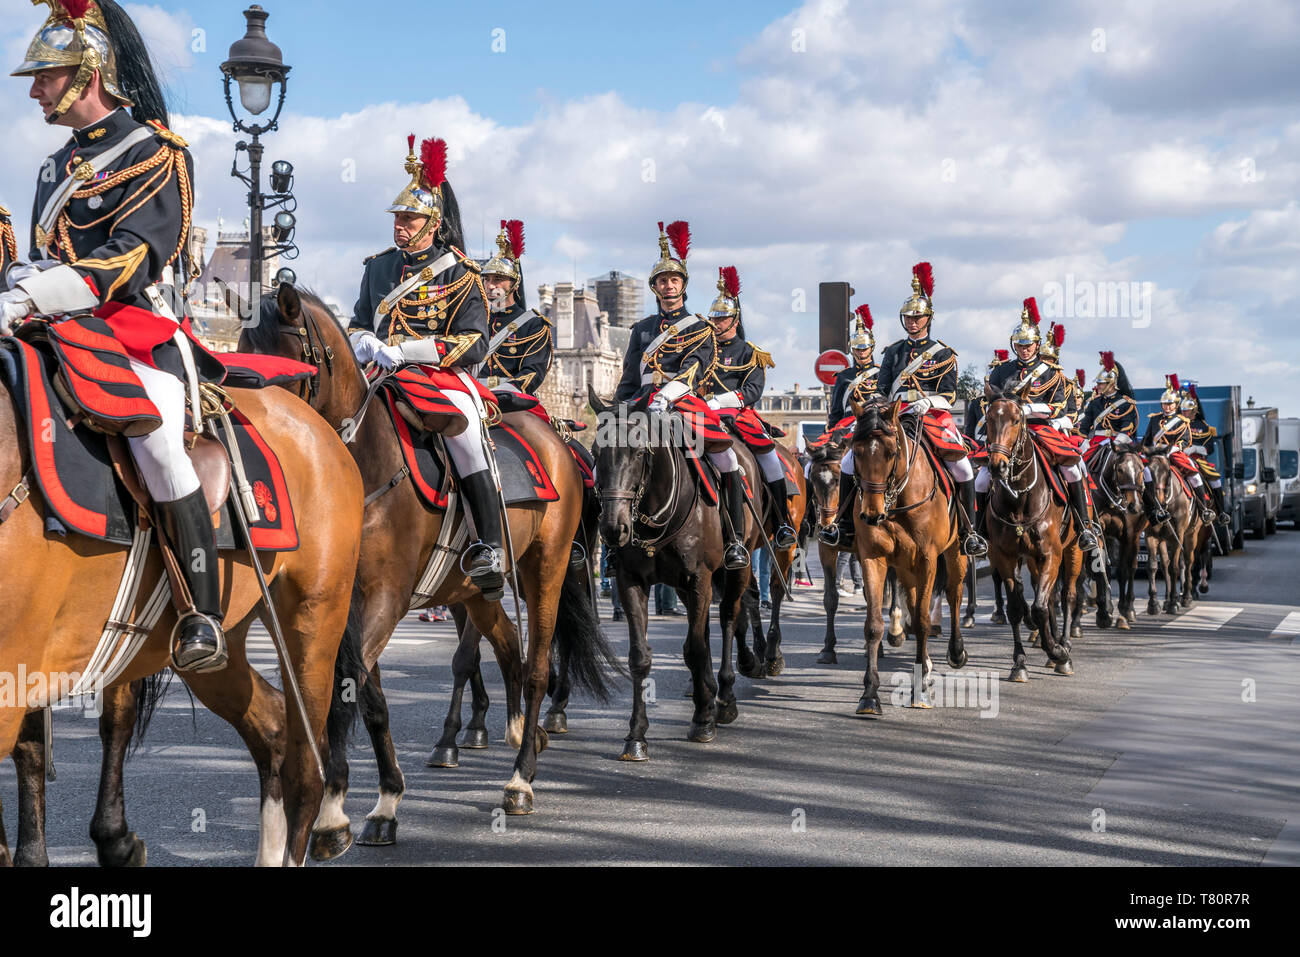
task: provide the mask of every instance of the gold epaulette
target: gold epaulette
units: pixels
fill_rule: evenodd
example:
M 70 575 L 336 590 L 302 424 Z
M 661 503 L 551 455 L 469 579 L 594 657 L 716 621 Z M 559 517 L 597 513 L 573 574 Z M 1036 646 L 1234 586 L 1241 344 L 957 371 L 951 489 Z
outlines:
M 187 148 L 189 144 L 179 135 L 164 126 L 156 120 L 148 120 L 147 123 L 154 131 L 156 135 L 175 148 L 179 149 L 183 149 Z
M 4 206 L 0 203 L 0 217 L 9 218 L 11 215 L 10 211 Z
M 754 358 L 755 364 L 763 368 L 775 368 L 775 363 L 770 352 L 767 351 L 756 345 L 751 344 Z
M 371 261 L 390 252 L 394 251 L 398 247 L 391 246 L 386 249 L 366 257 L 362 261 L 363 265 L 367 264 Z
M 481 267 L 476 261 L 471 259 L 463 252 L 459 249 L 453 246 L 448 247 L 458 258 L 460 264 L 470 271 L 476 273 L 481 273 Z
M 548 325 L 553 325 L 552 319 L 542 314 L 535 309 L 531 309 L 528 311 Z

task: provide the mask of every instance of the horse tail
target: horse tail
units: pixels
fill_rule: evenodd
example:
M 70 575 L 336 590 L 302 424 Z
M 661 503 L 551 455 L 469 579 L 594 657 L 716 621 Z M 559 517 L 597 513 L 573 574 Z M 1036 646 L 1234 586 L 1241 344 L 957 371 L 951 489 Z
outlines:
M 135 697 L 136 705 L 136 713 L 133 737 L 127 755 L 133 755 L 140 745 L 159 704 L 169 688 L 174 672 L 169 669 L 131 683 L 131 689 Z M 193 709 L 193 699 L 191 695 L 191 706 Z
M 602 703 L 608 702 L 612 686 L 608 676 L 610 672 L 626 678 L 628 674 L 617 658 L 601 628 L 599 617 L 590 589 L 590 563 L 584 562 L 579 565 L 569 565 L 563 582 L 558 608 L 553 649 L 557 667 L 561 672 L 566 668 L 573 686 L 587 692 Z
M 369 676 L 362 652 L 363 625 L 362 600 L 360 584 L 354 581 L 346 626 L 336 659 L 332 698 L 327 720 L 327 729 L 330 742 L 345 742 L 349 740 L 357 720 L 360 689 Z

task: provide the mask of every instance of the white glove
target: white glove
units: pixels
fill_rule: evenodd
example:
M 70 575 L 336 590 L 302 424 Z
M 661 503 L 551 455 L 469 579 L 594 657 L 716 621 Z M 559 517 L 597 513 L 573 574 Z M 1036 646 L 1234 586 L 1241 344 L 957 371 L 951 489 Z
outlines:
M 383 342 L 373 333 L 366 331 L 357 331 L 350 336 L 350 341 L 356 358 L 359 363 L 364 365 L 373 359 L 376 354 L 383 346 Z
M 923 397 L 908 403 L 907 411 L 912 414 L 921 415 L 925 414 L 931 407 L 932 403 L 930 397 Z
M 661 390 L 651 400 L 647 409 L 652 413 L 665 412 L 668 407 L 668 401 Z
M 375 363 L 385 370 L 392 371 L 401 366 L 405 360 L 400 346 L 395 346 L 384 345 L 379 348 L 374 356 Z
M 1071 430 L 1074 425 L 1073 421 L 1068 416 L 1064 416 L 1052 420 L 1048 423 L 1054 428 L 1063 432 Z
M 1115 434 L 1112 441 L 1116 444 L 1131 444 L 1133 440 L 1125 433 L 1120 432 Z
M 716 409 L 729 408 L 743 408 L 743 398 L 739 392 L 732 391 L 718 394 L 709 402 L 710 408 Z
M 721 407 L 717 398 L 710 398 L 706 401 L 706 405 L 712 410 L 716 411 L 720 409 Z
M 12 335 L 13 325 L 32 313 L 32 302 L 25 292 L 19 290 L 0 292 L 0 335 L 5 336 Z
M 5 284 L 8 289 L 14 289 L 21 281 L 34 275 L 41 271 L 41 267 L 33 264 L 19 263 L 13 263 L 4 275 Z

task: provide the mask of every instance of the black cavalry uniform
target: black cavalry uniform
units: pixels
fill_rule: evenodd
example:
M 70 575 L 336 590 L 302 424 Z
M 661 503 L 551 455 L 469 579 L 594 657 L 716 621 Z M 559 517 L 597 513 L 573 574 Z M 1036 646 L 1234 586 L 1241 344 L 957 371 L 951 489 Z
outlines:
M 350 331 L 363 330 L 372 332 L 388 344 L 396 344 L 408 339 L 436 336 L 446 347 L 440 365 L 444 368 L 469 368 L 482 361 L 487 345 L 487 313 L 478 265 L 454 247 L 447 249 L 436 244 L 418 252 L 407 252 L 394 247 L 367 259 Z M 415 273 L 429 269 L 450 251 L 454 263 L 409 290 L 389 314 L 376 321 L 375 312 L 384 297 Z
M 643 397 L 669 381 L 678 380 L 688 387 L 688 393 L 696 392 L 711 371 L 716 360 L 716 341 L 712 324 L 703 316 L 695 316 L 696 321 L 688 328 L 666 339 L 649 360 L 644 378 L 640 370 L 642 357 L 645 351 L 660 334 L 674 325 L 693 317 L 684 306 L 669 313 L 660 311 L 639 321 L 632 327 L 622 375 L 614 397 L 616 401 L 626 402 Z
M 1158 447 L 1176 445 L 1182 450 L 1193 444 L 1190 422 L 1178 412 L 1168 413 L 1162 411 L 1154 414 L 1149 418 L 1147 428 L 1142 441 L 1143 447 L 1148 450 Z
M 765 368 L 771 361 L 768 354 L 758 349 L 745 339 L 738 335 L 728 341 L 716 343 L 716 362 L 701 391 L 706 398 L 722 393 L 731 392 L 738 393 L 743 407 L 752 409 L 762 396 L 765 386 Z
M 941 396 L 950 403 L 955 402 L 958 376 L 956 352 L 939 340 L 932 338 L 928 334 L 922 339 L 903 338 L 893 343 L 884 350 L 876 385 L 876 394 L 887 399 L 891 397 L 895 379 L 918 357 L 927 350 L 937 346 L 936 351 L 899 385 L 899 397 L 910 401 L 926 396 Z
M 850 403 L 854 383 L 865 373 L 869 374 L 858 389 L 869 394 L 876 392 L 880 369 L 873 364 L 859 365 L 856 362 L 837 374 L 832 390 L 827 423 L 828 429 L 832 429 L 847 417 L 852 415 Z
M 1038 356 L 1026 362 L 1016 357 L 1000 364 L 990 373 L 989 382 L 991 387 L 998 390 L 1014 385 L 1042 366 L 1042 370 L 1032 377 L 1026 387 L 1019 391 L 1019 395 L 1025 402 L 1046 404 L 1051 408 L 1051 418 L 1057 418 L 1067 414 L 1068 393 L 1065 377 L 1059 365 L 1050 360 Z
M 546 377 L 552 364 L 554 348 L 551 321 L 534 310 L 522 308 L 517 303 L 504 312 L 491 314 L 489 340 L 511 323 L 517 323 L 517 328 L 506 337 L 478 371 L 479 376 L 491 389 L 508 382 L 529 395 L 534 395 Z
M 1110 434 L 1124 434 L 1136 441 L 1138 424 L 1138 412 L 1136 404 L 1130 396 L 1118 393 L 1107 395 L 1094 395 L 1087 405 L 1079 424 L 1079 431 L 1084 435 L 1100 432 Z
M 11 223 L 11 215 L 8 209 L 0 204 L 0 277 L 3 277 L 4 272 L 17 258 L 16 238 Z

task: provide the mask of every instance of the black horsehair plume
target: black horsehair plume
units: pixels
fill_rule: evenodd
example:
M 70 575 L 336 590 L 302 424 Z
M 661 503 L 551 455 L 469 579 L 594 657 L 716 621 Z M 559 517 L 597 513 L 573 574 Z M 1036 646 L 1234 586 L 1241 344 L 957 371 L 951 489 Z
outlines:
M 134 104 L 131 115 L 140 124 L 154 119 L 166 127 L 170 127 L 170 117 L 152 59 L 138 30 L 124 10 L 113 0 L 98 0 L 115 54 L 119 87 Z

